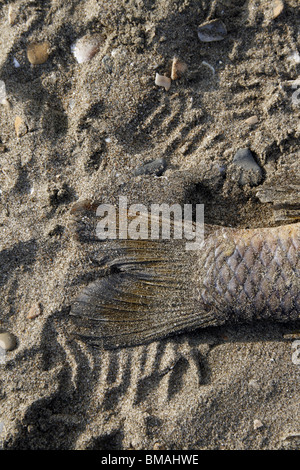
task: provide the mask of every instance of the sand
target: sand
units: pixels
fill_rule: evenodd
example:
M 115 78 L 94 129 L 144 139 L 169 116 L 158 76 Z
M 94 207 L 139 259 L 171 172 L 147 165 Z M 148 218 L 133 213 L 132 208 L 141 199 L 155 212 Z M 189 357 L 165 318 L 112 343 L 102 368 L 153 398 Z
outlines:
M 70 335 L 69 308 L 92 268 L 83 248 L 73 237 L 70 210 L 76 201 L 86 199 L 115 202 L 121 194 L 127 196 L 129 203 L 205 203 L 205 222 L 228 226 L 245 227 L 270 226 L 275 223 L 271 205 L 258 200 L 257 190 L 265 184 L 280 185 L 283 173 L 299 177 L 299 102 L 294 83 L 300 73 L 296 52 L 300 50 L 299 0 L 286 0 L 284 11 L 275 19 L 271 18 L 272 2 L 260 0 L 181 1 L 55 0 L 44 2 L 20 0 L 0 6 L 0 78 L 6 85 L 7 103 L 0 106 L 0 140 L 6 150 L 0 154 L 1 293 L 0 328 L 17 336 L 17 348 L 7 353 L 0 367 L 0 444 L 5 449 L 148 449 L 299 449 L 299 362 L 293 360 L 296 344 L 287 335 L 294 331 L 292 325 L 268 324 L 218 328 L 184 334 L 131 348 L 109 351 L 94 349 Z M 258 186 L 240 185 L 232 161 L 237 149 L 249 147 L 264 176 Z M 228 30 L 227 38 L 219 42 L 201 43 L 197 36 L 198 24 L 220 17 Z M 85 35 L 96 36 L 100 43 L 99 50 L 90 61 L 79 64 L 71 53 L 71 45 Z M 187 63 L 187 72 L 167 90 L 155 85 L 155 74 L 168 74 L 174 55 Z M 34 41 L 50 41 L 50 56 L 44 64 L 31 65 L 26 56 L 27 46 Z M 147 175 L 133 176 L 137 167 L 156 158 L 166 158 L 167 168 L 162 176 Z M 19 138 L 15 131 L 15 120 L 18 115 L 23 122 L 25 131 Z M 258 122 L 250 126 L 243 121 L 256 114 Z M 26 318 L 34 310 L 34 318 Z

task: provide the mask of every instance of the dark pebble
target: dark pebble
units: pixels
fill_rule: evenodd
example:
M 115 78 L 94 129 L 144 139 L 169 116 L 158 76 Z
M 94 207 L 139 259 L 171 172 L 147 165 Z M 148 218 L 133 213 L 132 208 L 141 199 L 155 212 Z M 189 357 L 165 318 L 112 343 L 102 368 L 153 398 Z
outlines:
M 198 31 L 198 35 L 199 39 L 203 42 L 208 42 L 219 41 L 223 40 L 226 36 L 227 34 L 227 30 L 225 25 L 220 19 L 216 19 L 216 20 L 209 21 L 199 26 Z
M 152 161 L 144 164 L 139 167 L 134 171 L 134 175 L 136 176 L 145 175 L 150 175 L 161 176 L 164 172 L 166 170 L 167 164 L 166 160 L 163 158 L 159 158 L 157 159 Z

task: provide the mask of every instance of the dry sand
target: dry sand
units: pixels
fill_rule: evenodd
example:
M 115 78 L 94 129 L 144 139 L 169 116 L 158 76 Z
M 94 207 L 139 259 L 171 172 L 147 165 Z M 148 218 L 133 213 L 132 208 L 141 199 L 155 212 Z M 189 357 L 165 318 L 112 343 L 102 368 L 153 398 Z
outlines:
M 132 348 L 109 352 L 94 349 L 68 335 L 70 306 L 91 267 L 82 247 L 72 237 L 70 210 L 75 201 L 92 197 L 105 202 L 116 201 L 120 194 L 126 195 L 129 202 L 205 203 L 205 221 L 211 223 L 244 227 L 270 226 L 274 223 L 272 209 L 256 198 L 257 187 L 239 186 L 231 162 L 238 148 L 250 147 L 263 172 L 263 183 L 278 184 L 283 166 L 299 172 L 299 103 L 292 100 L 292 83 L 300 74 L 296 52 L 300 50 L 299 0 L 286 0 L 284 10 L 276 20 L 270 17 L 272 2 L 263 0 L 178 1 L 64 0 L 40 1 L 18 0 L 0 5 L 0 79 L 5 82 L 9 105 L 0 105 L 0 139 L 6 149 L 0 156 L 1 290 L 0 328 L 17 336 L 17 349 L 6 354 L 5 363 L 0 365 L 0 442 L 4 449 L 292 449 L 299 447 L 299 364 L 292 362 L 293 342 L 283 338 L 293 327 L 269 324 L 199 331 Z M 100 49 L 90 61 L 79 65 L 71 52 L 71 44 L 86 34 L 99 35 Z M 197 36 L 198 24 L 213 18 L 222 18 L 229 35 L 221 42 L 201 43 Z M 169 91 L 155 85 L 155 73 L 168 73 L 170 62 L 175 55 L 188 64 L 186 75 L 172 83 Z M 29 42 L 49 40 L 51 49 L 49 58 L 43 65 L 31 65 L 25 55 Z M 162 156 L 167 160 L 167 168 L 162 176 L 133 176 L 134 170 L 143 163 Z M 21 117 L 29 131 L 20 137 L 16 137 L 14 125 L 17 116 Z M 26 317 L 35 303 L 40 304 L 40 314 L 31 320 Z M 243 121 L 256 114 L 259 122 L 250 128 Z

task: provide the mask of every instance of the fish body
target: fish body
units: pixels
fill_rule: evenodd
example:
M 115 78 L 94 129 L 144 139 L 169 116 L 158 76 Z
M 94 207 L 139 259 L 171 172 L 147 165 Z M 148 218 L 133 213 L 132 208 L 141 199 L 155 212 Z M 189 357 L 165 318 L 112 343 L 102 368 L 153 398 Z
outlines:
M 99 276 L 80 291 L 71 308 L 71 315 L 76 327 L 75 331 L 91 343 L 109 348 L 132 346 L 161 338 L 174 333 L 230 323 L 264 320 L 284 322 L 298 320 L 300 316 L 300 222 L 276 227 L 252 229 L 240 229 L 210 226 L 206 226 L 204 241 L 199 250 L 185 251 L 185 240 L 115 240 L 95 243 L 99 248 L 94 249 L 92 256 L 98 259 Z M 91 232 L 91 225 L 82 222 L 82 207 L 74 211 L 77 218 L 79 236 L 87 241 L 86 234 Z M 91 214 L 92 207 L 83 209 Z

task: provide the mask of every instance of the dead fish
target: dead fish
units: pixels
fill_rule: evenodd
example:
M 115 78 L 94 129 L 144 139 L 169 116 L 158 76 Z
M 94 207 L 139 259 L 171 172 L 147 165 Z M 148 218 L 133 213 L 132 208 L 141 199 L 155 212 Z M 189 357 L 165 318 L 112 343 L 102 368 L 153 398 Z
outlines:
M 72 305 L 70 313 L 75 325 L 75 332 L 91 344 L 107 348 L 125 347 L 145 343 L 185 331 L 233 323 L 242 323 L 263 320 L 286 322 L 300 320 L 300 280 L 299 271 L 300 223 L 267 228 L 245 229 L 211 226 L 205 226 L 204 244 L 200 250 L 185 251 L 185 240 L 112 240 L 105 242 L 90 238 L 95 217 L 95 205 L 84 203 L 73 208 L 78 238 L 82 243 L 89 242 L 95 252 L 91 255 L 97 258 L 99 273 L 96 280 L 84 287 Z

